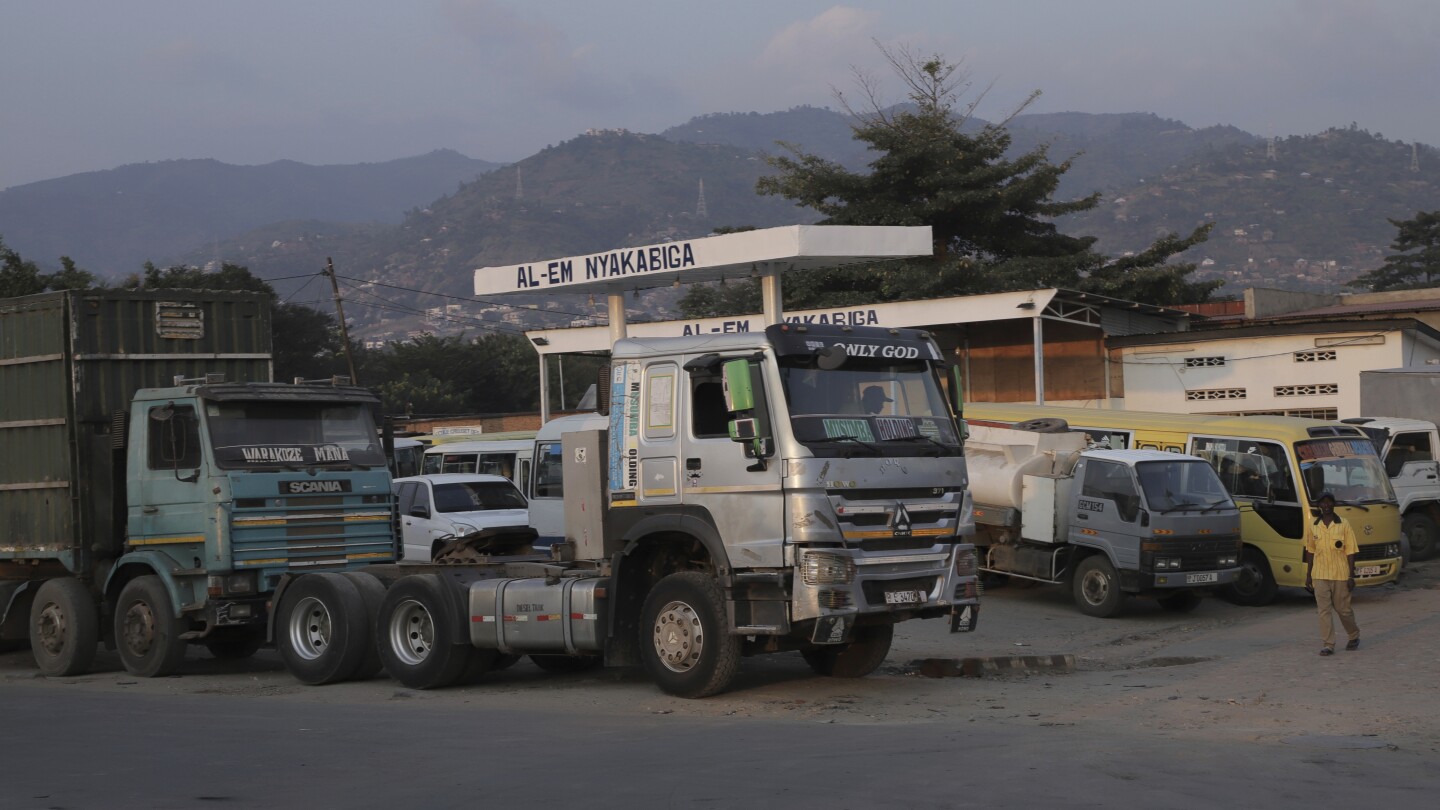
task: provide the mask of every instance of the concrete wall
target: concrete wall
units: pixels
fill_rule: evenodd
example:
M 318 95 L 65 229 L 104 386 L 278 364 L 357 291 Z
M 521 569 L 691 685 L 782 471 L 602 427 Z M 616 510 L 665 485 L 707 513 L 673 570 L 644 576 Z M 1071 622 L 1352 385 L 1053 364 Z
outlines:
M 1299 311 L 1342 304 L 1342 296 L 1263 288 L 1249 288 L 1244 291 L 1245 315 L 1246 320 L 1265 319 Z
M 1415 340 L 1411 334 L 1392 329 L 1374 338 L 1375 332 L 1348 331 L 1324 335 L 1293 335 L 1203 340 L 1168 346 L 1123 347 L 1126 405 L 1127 409 L 1181 413 L 1220 413 L 1301 410 L 1335 408 L 1340 419 L 1361 415 L 1359 372 L 1421 363 L 1440 356 L 1440 351 L 1429 340 Z M 1237 399 L 1188 399 L 1187 392 L 1226 390 L 1241 389 L 1245 393 Z M 1297 393 L 1282 396 L 1275 390 L 1281 386 L 1335 385 L 1334 393 Z M 1223 366 L 1187 367 L 1185 359 L 1222 356 Z M 1295 352 L 1334 351 L 1334 359 L 1297 360 Z M 1342 346 L 1346 340 L 1367 341 Z

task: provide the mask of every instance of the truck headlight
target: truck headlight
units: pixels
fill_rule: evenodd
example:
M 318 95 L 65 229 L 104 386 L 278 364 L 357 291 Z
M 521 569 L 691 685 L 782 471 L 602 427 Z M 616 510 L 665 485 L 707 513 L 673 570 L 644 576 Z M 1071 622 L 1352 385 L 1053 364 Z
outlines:
M 210 575 L 207 579 L 207 592 L 209 596 L 247 595 L 256 593 L 256 584 L 253 572 L 245 572 L 226 575 Z
M 854 581 L 856 571 L 855 564 L 850 557 L 830 553 L 810 551 L 803 557 L 802 574 L 804 582 L 808 585 L 835 584 L 848 584 Z
M 1171 558 L 1159 557 L 1155 559 L 1155 570 L 1179 570 L 1181 567 L 1181 558 Z

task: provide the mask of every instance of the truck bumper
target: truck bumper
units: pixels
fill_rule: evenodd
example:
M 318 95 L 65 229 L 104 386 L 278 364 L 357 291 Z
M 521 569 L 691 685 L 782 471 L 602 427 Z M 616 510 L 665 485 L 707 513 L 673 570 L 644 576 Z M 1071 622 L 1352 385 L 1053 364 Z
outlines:
M 795 581 L 792 620 L 797 625 L 813 618 L 814 622 L 806 634 L 811 643 L 828 644 L 847 642 L 855 625 L 893 623 L 913 618 L 936 618 L 968 611 L 959 624 L 972 629 L 978 613 L 979 587 L 972 546 L 964 543 L 924 552 L 868 555 L 853 549 L 827 548 L 808 551 L 801 555 Z M 957 571 L 956 554 L 969 553 L 967 573 Z

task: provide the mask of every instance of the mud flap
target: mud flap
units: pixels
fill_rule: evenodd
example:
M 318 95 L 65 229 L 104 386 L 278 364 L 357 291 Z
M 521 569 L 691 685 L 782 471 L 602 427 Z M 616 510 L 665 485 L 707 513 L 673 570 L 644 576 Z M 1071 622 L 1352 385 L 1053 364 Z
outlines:
M 954 608 L 951 613 L 950 633 L 975 631 L 978 622 L 979 605 L 965 605 Z
M 817 618 L 812 632 L 811 643 L 818 644 L 839 644 L 847 642 L 852 634 L 854 625 L 853 616 L 849 615 L 834 615 Z

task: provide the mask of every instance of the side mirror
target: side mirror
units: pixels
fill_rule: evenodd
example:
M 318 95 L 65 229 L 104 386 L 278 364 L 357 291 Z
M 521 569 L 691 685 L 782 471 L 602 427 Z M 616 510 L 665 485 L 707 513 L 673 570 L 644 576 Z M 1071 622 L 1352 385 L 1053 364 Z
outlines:
M 732 413 L 752 410 L 755 406 L 755 400 L 749 360 L 742 358 L 725 361 L 722 367 L 722 387 L 727 411 Z
M 423 505 L 413 505 L 410 511 L 410 516 L 414 517 L 427 519 L 431 517 L 431 513 L 428 507 Z
M 962 434 L 968 433 L 968 429 L 963 426 L 964 397 L 963 388 L 963 381 L 960 366 L 956 365 L 950 367 L 950 389 L 951 401 L 956 418 L 962 421 Z

